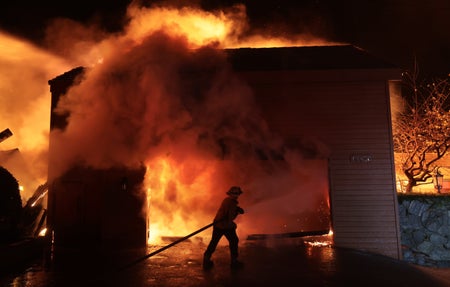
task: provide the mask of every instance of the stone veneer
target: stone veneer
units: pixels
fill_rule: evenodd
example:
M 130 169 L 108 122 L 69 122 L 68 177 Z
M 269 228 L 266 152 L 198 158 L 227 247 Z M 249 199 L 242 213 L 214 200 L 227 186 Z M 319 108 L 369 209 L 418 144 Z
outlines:
M 419 265 L 439 267 L 450 267 L 450 195 L 404 195 L 402 194 L 398 196 L 399 204 L 400 226 L 403 256 L 403 260 Z

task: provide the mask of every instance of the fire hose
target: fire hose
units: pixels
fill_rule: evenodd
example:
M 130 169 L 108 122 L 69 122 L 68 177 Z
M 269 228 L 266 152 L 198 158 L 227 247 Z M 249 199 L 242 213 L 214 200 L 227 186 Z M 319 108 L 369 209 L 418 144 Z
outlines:
M 179 239 L 165 246 L 150 253 L 131 262 L 119 269 L 118 271 L 121 271 L 126 269 L 134 265 L 163 251 L 197 234 L 213 226 L 214 222 L 213 222 Z

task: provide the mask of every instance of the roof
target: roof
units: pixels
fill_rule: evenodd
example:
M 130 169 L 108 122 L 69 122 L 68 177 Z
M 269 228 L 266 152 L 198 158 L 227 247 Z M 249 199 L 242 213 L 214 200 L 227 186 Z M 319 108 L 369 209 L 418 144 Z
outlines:
M 295 70 L 324 70 L 347 69 L 399 69 L 396 66 L 372 55 L 366 51 L 352 45 L 337 45 L 333 46 L 313 46 L 291 47 L 263 48 L 247 48 L 227 49 L 226 51 L 234 69 L 238 71 L 246 71 Z

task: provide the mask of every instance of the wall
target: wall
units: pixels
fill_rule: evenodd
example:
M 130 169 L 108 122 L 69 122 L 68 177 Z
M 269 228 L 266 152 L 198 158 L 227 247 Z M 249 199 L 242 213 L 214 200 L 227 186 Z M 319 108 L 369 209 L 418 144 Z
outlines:
M 128 167 L 120 167 L 104 169 L 94 169 L 87 167 L 76 166 L 62 174 L 57 176 L 56 163 L 60 160 L 53 150 L 53 143 L 50 136 L 49 162 L 48 218 L 47 227 L 52 232 L 46 232 L 54 237 L 49 239 L 56 251 L 70 248 L 77 249 L 94 249 L 100 252 L 110 252 L 109 246 L 114 246 L 115 250 L 140 247 L 146 248 L 147 242 L 147 215 L 145 214 L 146 198 L 142 191 L 142 184 L 144 180 L 145 168 L 140 166 L 133 169 Z M 52 98 L 51 130 L 59 129 L 64 130 L 67 124 L 67 114 L 59 114 L 54 111 L 60 97 L 65 94 L 69 87 L 78 83 L 82 79 L 84 68 L 78 67 L 49 81 Z
M 51 187 L 55 204 L 52 209 L 53 217 L 54 244 L 55 248 L 73 248 L 94 249 L 101 251 L 110 252 L 110 247 L 117 249 L 123 249 L 141 247 L 145 247 L 147 243 L 147 226 L 145 210 L 146 201 L 145 194 L 141 191 L 145 173 L 145 167 L 135 169 L 125 168 L 93 169 L 85 167 L 74 167 L 63 175 L 52 182 Z
M 403 259 L 409 262 L 425 266 L 450 267 L 450 196 L 438 195 L 433 196 L 415 195 L 399 195 L 399 206 L 402 248 L 403 252 Z
M 331 207 L 335 246 L 357 249 L 376 253 L 395 258 L 401 258 L 401 252 L 395 180 L 389 101 L 389 86 L 388 77 L 396 78 L 388 71 L 350 70 L 335 70 L 331 71 L 250 71 L 241 73 L 253 90 L 271 127 L 287 138 L 310 138 L 328 149 Z

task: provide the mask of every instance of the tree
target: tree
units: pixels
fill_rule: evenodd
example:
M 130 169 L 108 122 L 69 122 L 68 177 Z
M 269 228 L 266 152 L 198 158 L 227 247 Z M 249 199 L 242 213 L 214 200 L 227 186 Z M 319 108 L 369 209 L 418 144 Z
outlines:
M 426 182 L 433 177 L 436 171 L 438 161 L 446 155 L 450 147 L 450 113 L 449 109 L 450 84 L 448 79 L 440 79 L 419 83 L 417 73 L 404 73 L 405 78 L 403 83 L 407 97 L 403 98 L 402 105 L 403 109 L 394 114 L 393 119 L 393 128 L 394 150 L 399 156 L 401 168 L 408 181 L 406 188 L 406 192 L 412 192 L 413 187 Z

